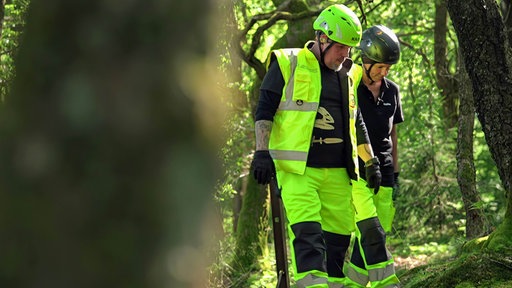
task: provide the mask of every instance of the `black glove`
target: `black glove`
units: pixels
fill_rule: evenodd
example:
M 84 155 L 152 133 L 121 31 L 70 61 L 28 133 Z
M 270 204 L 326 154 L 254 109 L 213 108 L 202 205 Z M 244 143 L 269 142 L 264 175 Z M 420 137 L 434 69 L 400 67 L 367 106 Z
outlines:
M 256 180 L 259 184 L 266 184 L 270 183 L 271 178 L 275 175 L 275 168 L 273 160 L 270 155 L 268 150 L 260 150 L 255 152 L 253 157 L 252 164 L 253 175 Z
M 400 189 L 399 180 L 399 172 L 394 172 L 394 182 L 393 186 L 392 199 L 395 200 L 399 193 L 399 187 Z
M 366 175 L 367 183 L 367 187 L 375 189 L 374 190 L 374 194 L 377 194 L 379 190 L 382 178 L 380 170 L 380 164 L 379 160 L 375 157 L 365 162 Z

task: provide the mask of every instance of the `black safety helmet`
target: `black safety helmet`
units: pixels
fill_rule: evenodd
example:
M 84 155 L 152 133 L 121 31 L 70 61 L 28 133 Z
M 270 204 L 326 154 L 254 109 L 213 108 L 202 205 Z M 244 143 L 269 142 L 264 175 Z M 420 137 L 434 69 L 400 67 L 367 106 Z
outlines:
M 377 25 L 369 28 L 363 32 L 359 48 L 360 48 L 362 54 L 363 60 L 367 59 L 374 63 L 396 64 L 400 58 L 400 45 L 397 36 L 388 28 L 382 25 Z

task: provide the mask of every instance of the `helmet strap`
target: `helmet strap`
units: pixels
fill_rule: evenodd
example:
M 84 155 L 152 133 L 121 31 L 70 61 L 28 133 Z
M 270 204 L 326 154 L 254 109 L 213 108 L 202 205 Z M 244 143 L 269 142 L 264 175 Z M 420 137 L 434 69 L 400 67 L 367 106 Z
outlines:
M 324 56 L 327 51 L 331 48 L 334 43 L 334 41 L 331 41 L 327 36 L 324 38 L 321 36 L 326 34 L 321 31 L 316 31 L 317 39 L 317 43 L 319 47 L 320 56 L 321 64 L 327 67 L 327 66 L 324 62 Z M 322 50 L 322 46 L 321 45 L 326 43 L 330 43 L 329 44 L 325 50 Z
M 376 63 L 372 61 L 372 63 L 370 65 L 369 69 L 365 69 L 367 68 L 363 65 L 362 65 L 365 71 L 366 76 L 367 76 L 370 81 L 370 85 L 371 85 L 376 82 L 371 78 L 370 73 L 371 70 Z M 364 65 L 364 62 L 363 63 Z

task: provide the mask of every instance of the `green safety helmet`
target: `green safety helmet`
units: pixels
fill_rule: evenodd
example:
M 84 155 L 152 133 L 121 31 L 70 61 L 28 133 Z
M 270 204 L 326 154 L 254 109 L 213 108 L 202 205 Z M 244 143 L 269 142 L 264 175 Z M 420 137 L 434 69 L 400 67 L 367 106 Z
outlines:
M 377 63 L 396 64 L 400 58 L 400 45 L 397 36 L 388 28 L 382 25 L 377 25 L 369 28 L 363 32 L 361 42 L 359 47 L 362 53 L 362 56 L 367 58 L 372 61 Z
M 362 29 L 361 24 L 355 13 L 350 9 L 344 5 L 340 4 L 336 4 L 330 6 L 323 10 L 315 21 L 313 25 L 314 30 L 321 31 L 326 34 L 329 39 L 347 46 L 356 47 L 359 43 L 361 39 Z

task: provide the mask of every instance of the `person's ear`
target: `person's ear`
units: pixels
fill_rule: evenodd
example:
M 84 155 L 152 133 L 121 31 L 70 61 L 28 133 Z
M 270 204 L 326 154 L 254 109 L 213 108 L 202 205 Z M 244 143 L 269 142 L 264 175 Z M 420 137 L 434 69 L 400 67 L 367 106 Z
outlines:
M 320 37 L 319 39 L 320 43 L 327 43 L 327 36 L 324 34 L 323 34 L 318 37 Z

